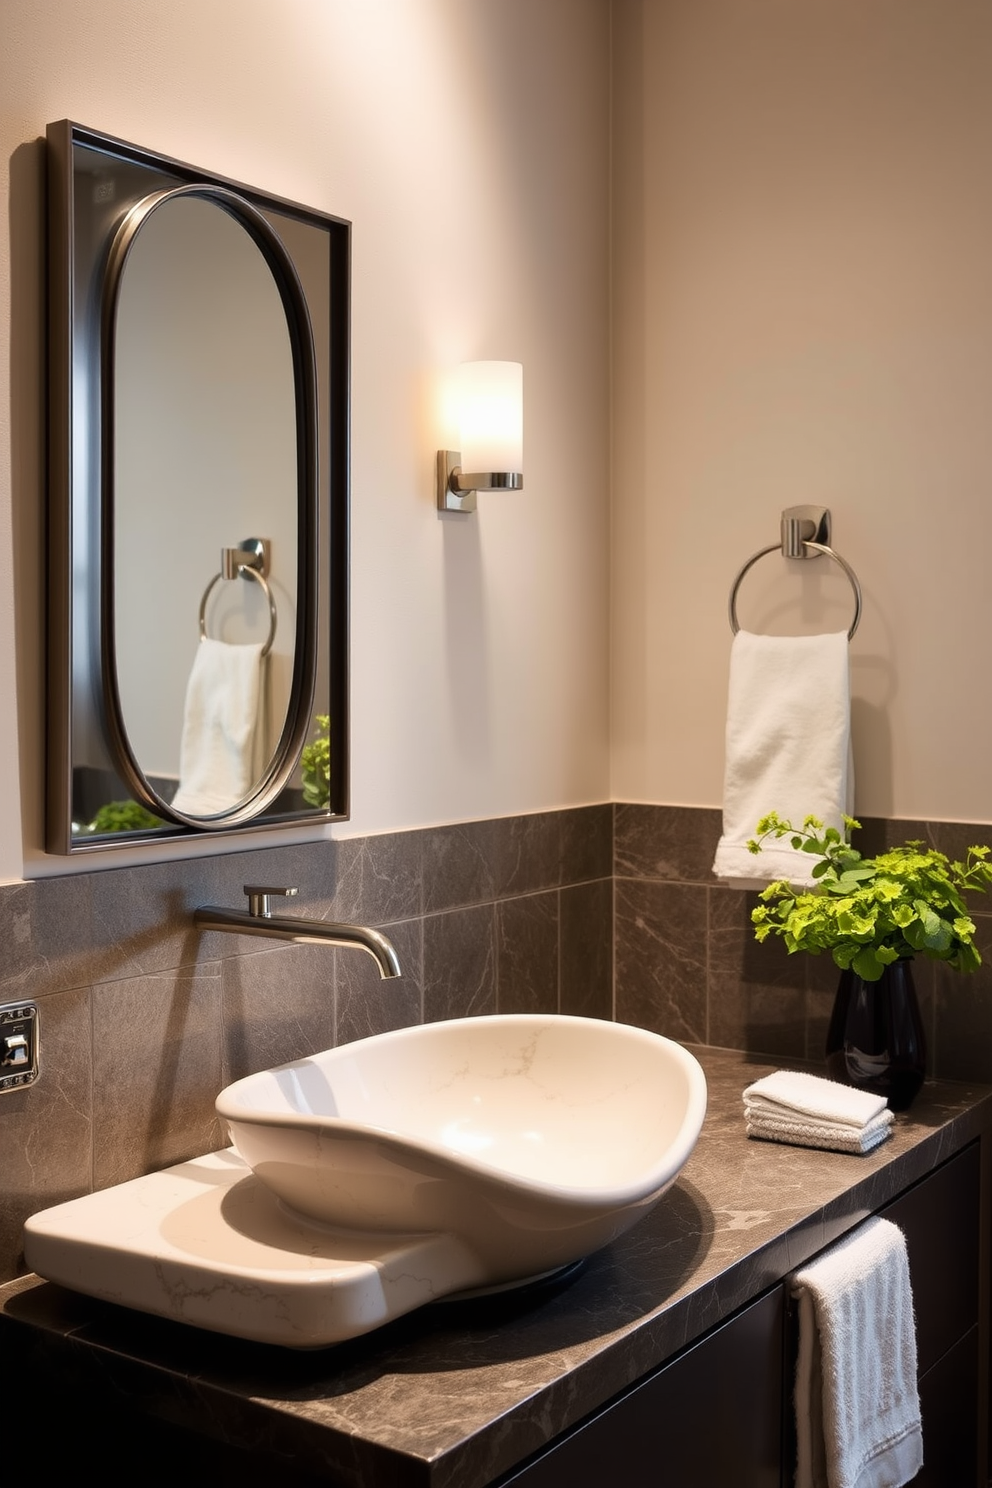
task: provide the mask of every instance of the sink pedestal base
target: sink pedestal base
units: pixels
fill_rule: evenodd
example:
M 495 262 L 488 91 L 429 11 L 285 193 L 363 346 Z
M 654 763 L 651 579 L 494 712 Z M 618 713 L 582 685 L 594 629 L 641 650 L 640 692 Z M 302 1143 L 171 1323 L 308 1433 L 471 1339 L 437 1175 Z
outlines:
M 318 1348 L 364 1334 L 435 1299 L 486 1284 L 481 1266 L 457 1239 L 441 1234 L 385 1235 L 333 1230 L 288 1213 L 230 1148 L 70 1201 L 34 1215 L 25 1226 L 26 1264 L 41 1277 L 94 1297 L 236 1337 L 302 1349 Z

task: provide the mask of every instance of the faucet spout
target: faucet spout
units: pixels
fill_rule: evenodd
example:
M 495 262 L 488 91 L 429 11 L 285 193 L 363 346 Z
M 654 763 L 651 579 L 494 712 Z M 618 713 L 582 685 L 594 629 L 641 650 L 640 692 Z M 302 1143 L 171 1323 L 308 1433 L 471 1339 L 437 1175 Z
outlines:
M 402 976 L 397 952 L 388 937 L 371 927 L 292 916 L 273 916 L 269 903 L 269 895 L 296 896 L 297 889 L 244 886 L 250 905 L 248 912 L 206 905 L 194 911 L 194 923 L 199 929 L 261 936 L 299 943 L 315 943 L 345 947 L 352 946 L 363 950 L 375 960 L 382 979 Z

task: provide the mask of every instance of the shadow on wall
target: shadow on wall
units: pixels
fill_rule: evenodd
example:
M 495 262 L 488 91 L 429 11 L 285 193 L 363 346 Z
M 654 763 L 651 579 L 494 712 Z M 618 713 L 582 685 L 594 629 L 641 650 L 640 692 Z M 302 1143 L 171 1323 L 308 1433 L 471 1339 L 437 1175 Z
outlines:
M 851 697 L 851 732 L 854 740 L 872 739 L 873 772 L 863 781 L 862 775 L 868 775 L 867 764 L 856 747 L 854 751 L 854 770 L 855 792 L 859 790 L 859 782 L 872 801 L 876 802 L 882 816 L 887 815 L 892 807 L 893 754 L 891 728 L 891 713 L 888 698 L 873 704 L 860 697 Z M 890 665 L 879 659 L 877 665 L 884 674 L 891 671 Z M 858 658 L 857 664 L 862 667 L 867 659 L 869 666 L 873 665 L 870 659 Z

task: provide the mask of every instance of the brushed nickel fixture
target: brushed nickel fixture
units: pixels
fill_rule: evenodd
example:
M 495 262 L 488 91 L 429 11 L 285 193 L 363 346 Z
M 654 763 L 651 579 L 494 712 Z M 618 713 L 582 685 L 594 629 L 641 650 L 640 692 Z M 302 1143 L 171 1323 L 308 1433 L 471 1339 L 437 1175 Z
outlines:
M 440 511 L 467 513 L 475 512 L 477 490 L 522 490 L 522 365 L 516 362 L 482 361 L 462 364 L 459 370 L 458 398 L 461 432 L 461 450 L 438 450 L 436 476 L 437 506 Z
M 269 614 L 269 632 L 261 653 L 264 658 L 271 650 L 277 627 L 277 612 L 274 597 L 268 581 L 271 545 L 268 539 L 249 538 L 234 548 L 222 548 L 220 571 L 208 582 L 202 597 L 199 610 L 199 633 L 201 641 L 207 638 L 206 612 L 208 599 L 217 583 L 222 580 L 251 579 L 259 584 L 266 598 Z
M 198 929 L 262 936 L 299 943 L 313 943 L 357 947 L 374 958 L 382 979 L 402 976 L 397 952 L 391 941 L 382 933 L 370 927 L 291 916 L 276 916 L 271 911 L 270 896 L 296 897 L 298 888 L 244 885 L 249 907 L 247 912 L 212 906 L 199 907 L 194 913 L 194 922 Z
M 855 605 L 853 620 L 848 631 L 848 640 L 852 639 L 859 625 L 862 607 L 862 592 L 856 573 L 849 563 L 830 546 L 831 528 L 831 514 L 829 509 L 810 505 L 800 505 L 782 511 L 780 529 L 780 541 L 762 548 L 748 559 L 739 571 L 731 587 L 728 610 L 732 632 L 736 635 L 740 628 L 736 611 L 737 596 L 743 578 L 761 558 L 771 553 L 779 552 L 786 558 L 808 560 L 823 555 L 837 563 L 847 576 L 852 588 Z

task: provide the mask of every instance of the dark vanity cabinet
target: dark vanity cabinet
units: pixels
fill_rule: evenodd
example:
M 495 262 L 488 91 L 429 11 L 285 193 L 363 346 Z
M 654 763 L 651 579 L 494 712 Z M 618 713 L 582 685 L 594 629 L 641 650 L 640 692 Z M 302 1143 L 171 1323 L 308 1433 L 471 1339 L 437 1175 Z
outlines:
M 786 1488 L 792 1482 L 794 1461 L 792 1379 L 795 1348 L 794 1319 L 785 1284 L 779 1283 L 558 1441 L 527 1465 L 498 1480 L 501 1488 L 590 1488 L 614 1481 L 631 1488 Z M 975 1142 L 880 1211 L 906 1234 L 914 1292 L 926 1464 L 913 1483 L 920 1488 L 984 1488 L 981 1392 L 985 1386 L 980 1357 L 980 1299 L 984 1289 L 980 1272 L 980 1145 Z
M 901 1227 L 906 1235 L 913 1286 L 917 1328 L 919 1383 L 924 1435 L 924 1468 L 914 1481 L 914 1488 L 969 1488 L 977 1482 L 986 1488 L 987 1366 L 988 1335 L 979 1322 L 988 1308 L 989 1236 L 982 1233 L 980 1144 L 976 1141 L 880 1212 Z
M 527 1467 L 499 1481 L 504 1488 L 599 1488 L 608 1483 L 623 1484 L 623 1488 L 729 1488 L 781 1488 L 782 1478 L 785 1381 L 786 1302 L 784 1285 L 779 1284 L 551 1447 Z

